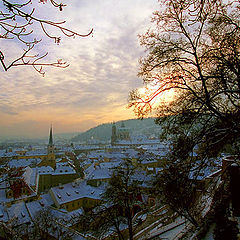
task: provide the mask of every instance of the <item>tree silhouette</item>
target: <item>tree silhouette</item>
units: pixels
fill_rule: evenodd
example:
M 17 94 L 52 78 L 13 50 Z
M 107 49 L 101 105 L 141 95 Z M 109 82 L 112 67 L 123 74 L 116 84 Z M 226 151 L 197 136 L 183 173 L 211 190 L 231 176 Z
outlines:
M 119 210 L 117 215 L 112 214 L 111 218 L 114 219 L 114 222 L 124 223 L 127 224 L 128 230 L 128 238 L 131 240 L 133 239 L 134 231 L 134 207 L 137 205 L 141 205 L 142 208 L 144 204 L 139 200 L 139 197 L 143 191 L 141 187 L 141 181 L 137 178 L 133 178 L 136 172 L 136 168 L 130 162 L 126 161 L 114 171 L 104 194 L 103 195 L 103 200 L 110 206 L 114 206 Z M 116 231 L 120 239 L 122 239 L 121 233 L 116 227 Z
M 143 117 L 150 112 L 159 117 L 172 116 L 169 125 L 166 130 L 176 135 L 192 136 L 192 139 L 196 144 L 191 144 L 191 150 L 198 144 L 203 149 L 213 155 L 218 153 L 226 143 L 231 143 L 239 137 L 240 99 L 240 55 L 239 42 L 240 28 L 239 23 L 240 17 L 239 13 L 240 1 L 225 2 L 220 0 L 214 1 L 194 1 L 169 0 L 161 2 L 161 10 L 155 12 L 152 19 L 156 26 L 140 37 L 141 43 L 146 49 L 148 55 L 140 60 L 140 68 L 139 75 L 144 79 L 145 91 L 134 90 L 130 94 L 129 107 L 133 107 L 139 117 Z M 161 102 L 161 96 L 170 91 L 174 96 L 171 101 Z
M 164 203 L 168 202 L 170 207 L 181 215 L 185 215 L 193 224 L 198 225 L 194 210 L 189 202 L 194 196 L 195 190 L 189 178 L 189 173 L 195 168 L 194 176 L 197 180 L 197 175 L 216 160 L 216 156 L 225 151 L 226 146 L 232 146 L 240 141 L 240 129 L 239 125 L 240 117 L 240 52 L 239 44 L 240 28 L 240 1 L 203 0 L 191 0 L 187 1 L 179 0 L 160 0 L 160 10 L 155 12 L 152 19 L 155 26 L 140 37 L 141 44 L 145 47 L 147 54 L 140 61 L 140 67 L 139 76 L 143 78 L 145 88 L 134 90 L 130 93 L 129 106 L 133 108 L 140 119 L 150 113 L 157 117 L 156 123 L 161 124 L 163 130 L 161 138 L 166 139 L 170 145 L 167 166 L 155 181 Z M 167 97 L 166 93 L 172 94 L 170 98 L 163 102 L 162 98 Z M 239 156 L 239 146 L 235 151 Z
M 67 63 L 61 59 L 56 60 L 55 62 L 49 63 L 42 62 L 42 59 L 46 57 L 48 53 L 47 52 L 41 55 L 39 54 L 32 54 L 30 53 L 37 44 L 41 42 L 41 39 L 37 39 L 34 34 L 40 30 L 33 25 L 38 24 L 41 30 L 43 35 L 52 40 L 57 44 L 60 44 L 61 38 L 48 30 L 52 28 L 59 30 L 62 35 L 73 38 L 78 37 L 86 37 L 94 33 L 92 28 L 87 34 L 81 34 L 63 26 L 66 21 L 55 22 L 48 19 L 44 19 L 37 17 L 36 8 L 32 7 L 32 0 L 27 0 L 24 2 L 20 3 L 17 1 L 0 0 L 0 26 L 1 30 L 0 35 L 0 39 L 7 40 L 13 39 L 21 43 L 24 47 L 23 52 L 20 56 L 13 60 L 8 64 L 6 64 L 5 57 L 6 54 L 0 49 L 0 59 L 3 69 L 6 71 L 13 67 L 18 66 L 31 66 L 44 77 L 45 71 L 43 70 L 43 66 L 51 66 L 63 68 L 69 67 Z M 63 11 L 63 9 L 66 5 L 62 3 L 58 3 L 54 0 L 50 0 L 50 4 L 54 7 L 59 9 L 59 11 Z M 40 0 L 39 3 L 45 4 L 48 0 Z
M 142 187 L 142 182 L 136 176 L 137 172 L 135 167 L 131 163 L 130 161 L 126 161 L 119 166 L 115 168 L 109 182 L 106 187 L 105 192 L 101 195 L 102 200 L 97 207 L 85 214 L 79 217 L 79 222 L 81 226 L 83 232 L 92 234 L 98 239 L 103 239 L 107 235 L 111 234 L 110 239 L 116 239 L 123 240 L 127 237 L 132 240 L 136 229 L 136 219 L 133 218 L 136 213 L 136 211 L 145 207 L 141 195 L 144 191 Z

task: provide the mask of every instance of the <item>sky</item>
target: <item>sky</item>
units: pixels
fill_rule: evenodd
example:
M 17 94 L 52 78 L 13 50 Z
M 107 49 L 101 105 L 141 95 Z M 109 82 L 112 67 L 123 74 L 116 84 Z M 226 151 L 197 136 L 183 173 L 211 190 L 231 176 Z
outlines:
M 35 47 L 34 52 L 42 54 L 48 51 L 48 55 L 43 61 L 50 62 L 59 59 L 64 59 L 71 65 L 65 69 L 49 67 L 45 68 L 46 72 L 44 78 L 31 67 L 14 67 L 5 72 L 0 65 L 0 136 L 42 137 L 48 135 L 51 123 L 55 133 L 72 132 L 81 132 L 103 123 L 135 118 L 133 111 L 127 108 L 127 103 L 129 91 L 142 86 L 142 79 L 137 77 L 140 56 L 144 56 L 144 48 L 139 45 L 138 34 L 143 34 L 151 26 L 151 13 L 159 8 L 157 0 L 78 0 L 64 1 L 69 3 L 61 12 L 54 8 L 48 3 L 40 5 L 39 1 L 33 0 L 37 16 L 54 20 L 67 20 L 65 26 L 82 34 L 86 34 L 92 27 L 94 30 L 93 35 L 86 38 L 75 37 L 75 39 L 63 37 L 59 32 L 53 29 L 47 29 L 52 33 L 62 36 L 59 46 L 38 31 L 38 26 L 32 26 L 36 29 L 35 34 L 37 38 L 42 38 L 42 42 Z M 17 41 L 0 39 L 0 48 L 4 53 L 6 63 L 11 62 L 22 50 L 23 46 Z

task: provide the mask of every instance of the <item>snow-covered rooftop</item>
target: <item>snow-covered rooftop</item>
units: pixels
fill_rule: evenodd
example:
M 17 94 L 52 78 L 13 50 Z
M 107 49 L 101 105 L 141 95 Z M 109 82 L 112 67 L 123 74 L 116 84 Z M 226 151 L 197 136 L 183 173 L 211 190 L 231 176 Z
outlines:
M 58 162 L 60 163 L 56 163 L 56 168 L 53 174 L 55 175 L 58 174 L 73 174 L 77 172 L 67 163 L 65 162 Z
M 10 161 L 9 161 L 8 165 L 10 168 L 14 168 L 25 167 L 32 165 L 36 165 L 42 161 L 38 158 L 35 159 L 13 159 Z
M 24 201 L 22 201 L 17 203 L 16 203 L 9 207 L 7 210 L 9 216 L 9 220 L 14 220 L 14 218 L 16 222 L 15 223 L 16 225 L 20 225 L 26 223 L 31 222 L 31 218 L 30 217 Z
M 96 188 L 89 185 L 87 185 L 86 181 L 81 181 L 83 182 L 76 182 L 65 184 L 59 187 L 54 187 L 50 189 L 50 194 L 52 194 L 59 205 L 72 201 L 83 198 L 85 198 L 100 199 L 100 195 L 104 192 L 104 188 L 100 187 Z

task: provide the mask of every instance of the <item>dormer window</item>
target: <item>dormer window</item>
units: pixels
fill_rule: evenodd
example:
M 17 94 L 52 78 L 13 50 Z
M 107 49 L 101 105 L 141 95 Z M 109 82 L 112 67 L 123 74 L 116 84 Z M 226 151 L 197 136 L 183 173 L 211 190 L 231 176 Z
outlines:
M 59 194 L 56 195 L 58 196 L 56 197 L 61 198 L 61 195 Z
M 68 192 L 65 193 L 69 196 L 72 195 Z
M 25 213 L 23 212 L 21 212 L 22 217 L 25 217 Z

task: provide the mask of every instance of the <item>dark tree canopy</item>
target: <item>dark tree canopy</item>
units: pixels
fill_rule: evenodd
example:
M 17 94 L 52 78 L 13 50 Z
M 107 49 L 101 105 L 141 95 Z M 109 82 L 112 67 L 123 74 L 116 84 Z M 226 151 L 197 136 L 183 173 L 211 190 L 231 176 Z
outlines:
M 160 198 L 162 204 L 167 204 L 169 207 L 180 215 L 183 216 L 196 226 L 198 226 L 199 209 L 194 206 L 195 202 L 194 203 L 195 193 L 195 186 L 189 178 L 189 165 L 185 166 L 181 163 L 177 163 L 182 165 L 178 167 L 171 165 L 166 168 L 158 174 L 153 184 L 155 191 L 156 195 Z
M 196 226 L 200 224 L 202 220 L 198 210 L 190 203 L 195 197 L 195 181 L 202 171 L 207 167 L 215 164 L 216 157 L 225 150 L 227 146 L 234 149 L 235 153 L 239 154 L 240 120 L 240 49 L 239 43 L 240 27 L 240 1 L 208 0 L 204 1 L 200 0 L 159 0 L 159 11 L 154 12 L 152 20 L 154 26 L 140 37 L 141 46 L 145 46 L 146 56 L 140 59 L 140 66 L 139 75 L 143 80 L 145 88 L 134 90 L 130 93 L 129 106 L 133 108 L 138 117 L 142 118 L 151 113 L 157 117 L 156 123 L 161 124 L 163 131 L 160 138 L 167 140 L 170 144 L 167 164 L 164 169 L 155 180 L 154 185 L 159 193 L 157 196 L 174 210 L 191 221 Z M 174 95 L 170 100 L 162 101 L 168 92 Z M 194 172 L 193 180 L 189 176 Z
M 144 93 L 135 90 L 131 92 L 129 106 L 133 108 L 140 118 L 151 112 L 159 117 L 159 122 L 164 120 L 160 117 L 172 116 L 167 118 L 169 122 L 166 127 L 167 132 L 174 134 L 177 138 L 181 135 L 190 139 L 191 150 L 198 143 L 200 153 L 202 148 L 210 155 L 214 156 L 221 151 L 226 143 L 232 143 L 239 137 L 240 103 L 240 56 L 239 41 L 240 27 L 239 23 L 240 17 L 239 13 L 240 1 L 234 1 L 226 2 L 219 0 L 196 1 L 168 0 L 166 1 L 159 1 L 161 10 L 154 12 L 152 20 L 156 26 L 140 37 L 141 43 L 146 49 L 147 55 L 140 60 L 140 67 L 139 76 L 143 78 L 146 89 Z M 174 92 L 174 100 L 167 102 L 152 103 L 170 90 Z
M 6 71 L 15 66 L 31 66 L 38 72 L 44 76 L 43 66 L 51 66 L 65 68 L 69 65 L 61 59 L 56 60 L 55 62 L 47 63 L 42 61 L 43 59 L 48 53 L 41 54 L 31 53 L 34 47 L 43 40 L 37 38 L 40 30 L 43 36 L 53 40 L 57 44 L 59 44 L 61 40 L 61 36 L 56 36 L 53 30 L 59 30 L 60 34 L 67 37 L 86 37 L 92 34 L 93 30 L 92 28 L 87 34 L 81 34 L 68 28 L 64 27 L 65 20 L 58 22 L 53 21 L 47 18 L 42 19 L 38 17 L 38 9 L 33 6 L 33 0 L 18 1 L 14 0 L 0 0 L 0 38 L 3 41 L 16 41 L 22 45 L 23 51 L 21 55 L 15 59 L 12 60 L 6 59 L 8 54 L 0 49 L 0 59 L 2 67 Z M 42 4 L 49 3 L 60 11 L 64 11 L 65 4 L 57 2 L 53 0 L 40 0 L 38 4 Z

